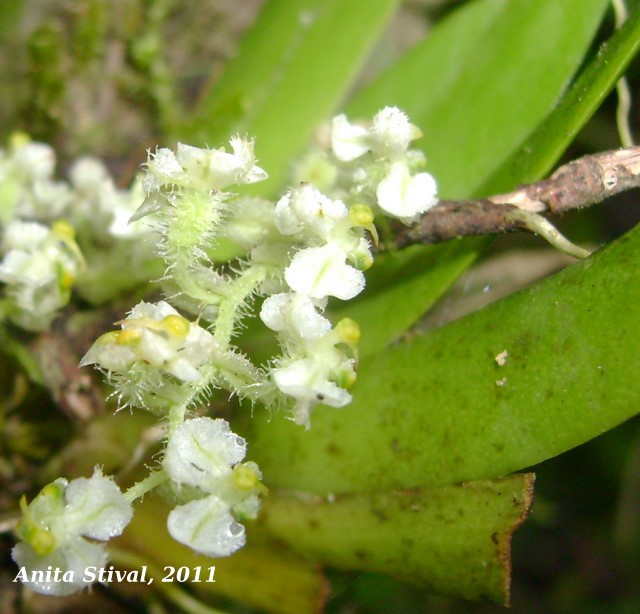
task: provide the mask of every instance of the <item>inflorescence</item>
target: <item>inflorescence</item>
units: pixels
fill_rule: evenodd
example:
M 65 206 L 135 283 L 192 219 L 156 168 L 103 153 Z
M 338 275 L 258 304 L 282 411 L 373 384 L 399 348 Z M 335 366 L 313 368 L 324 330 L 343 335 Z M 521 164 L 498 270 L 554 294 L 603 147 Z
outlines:
M 45 487 L 31 503 L 22 502 L 23 515 L 13 555 L 31 589 L 48 594 L 66 595 L 86 586 L 83 581 L 46 582 L 30 574 L 54 566 L 70 571 L 89 565 L 104 566 L 108 559 L 104 542 L 122 531 L 132 517 L 134 501 L 157 486 L 173 506 L 166 525 L 173 538 L 198 552 L 215 557 L 230 555 L 246 543 L 243 521 L 257 517 L 264 488 L 258 465 L 244 461 L 248 443 L 230 430 L 227 421 L 195 414 L 216 388 L 265 407 L 285 409 L 293 421 L 309 429 L 311 411 L 318 403 L 338 408 L 351 402 L 350 386 L 355 382 L 359 326 L 347 317 L 333 324 L 324 312 L 329 300 L 349 301 L 365 289 L 365 272 L 373 263 L 372 241 L 378 240 L 373 217 L 385 214 L 409 224 L 437 202 L 435 180 L 424 169 L 424 155 L 409 146 L 421 133 L 398 108 L 384 108 L 367 124 L 351 124 L 343 114 L 333 118 L 326 148 L 317 147 L 298 167 L 302 179 L 276 202 L 231 193 L 230 187 L 263 181 L 268 175 L 257 163 L 252 140 L 237 136 L 230 139 L 230 151 L 178 145 L 175 151 L 163 147 L 150 154 L 145 169 L 129 191 L 118 191 L 101 163 L 87 158 L 72 166 L 70 183 L 53 181 L 54 155 L 49 147 L 18 137 L 0 157 L 0 213 L 3 229 L 0 281 L 4 283 L 3 315 L 13 323 L 32 331 L 46 330 L 70 297 L 72 288 L 92 303 L 107 302 L 127 285 L 109 286 L 114 271 L 128 261 L 147 273 L 159 259 L 163 262 L 162 286 L 166 300 L 139 303 L 110 331 L 97 338 L 79 365 L 95 365 L 113 386 L 120 407 L 138 407 L 156 414 L 167 427 L 161 461 L 148 477 L 123 494 L 113 480 L 96 469 L 92 478 L 60 479 Z M 256 364 L 235 345 L 245 319 L 255 314 L 277 338 L 280 351 L 265 364 Z M 217 265 L 221 240 L 235 247 L 233 264 Z M 303 179 L 309 176 L 322 177 L 317 186 Z

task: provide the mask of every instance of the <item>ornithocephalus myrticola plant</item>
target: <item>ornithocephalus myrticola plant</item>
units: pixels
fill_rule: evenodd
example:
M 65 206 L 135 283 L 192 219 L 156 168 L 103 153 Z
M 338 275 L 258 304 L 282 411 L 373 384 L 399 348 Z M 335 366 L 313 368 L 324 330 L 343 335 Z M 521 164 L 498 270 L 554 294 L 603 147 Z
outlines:
M 329 299 L 351 300 L 366 286 L 363 272 L 373 265 L 373 245 L 378 239 L 373 216 L 386 215 L 408 224 L 437 203 L 435 180 L 425 170 L 425 157 L 410 144 L 422 135 L 401 110 L 390 106 L 378 112 L 369 124 L 351 124 L 344 115 L 336 116 L 327 128 L 326 148 L 319 147 L 304 161 L 306 170 L 315 165 L 321 188 L 303 181 L 275 202 L 235 195 L 229 188 L 268 179 L 257 163 L 252 139 L 237 136 L 230 139 L 230 151 L 178 144 L 176 151 L 164 148 L 151 152 L 143 173 L 128 193 L 119 193 L 99 162 L 82 160 L 72 168 L 70 184 L 52 182 L 54 156 L 48 147 L 17 137 L 2 160 L 5 174 L 23 198 L 4 212 L 7 224 L 0 278 L 6 285 L 6 312 L 14 323 L 29 330 L 44 330 L 67 301 L 73 280 L 86 265 L 74 227 L 92 237 L 107 227 L 106 243 L 117 244 L 139 259 L 146 256 L 138 241 L 143 237 L 166 264 L 161 283 L 167 300 L 140 303 L 118 322 L 119 329 L 99 336 L 79 365 L 96 365 L 113 387 L 119 408 L 142 408 L 157 417 L 165 429 L 164 450 L 147 477 L 124 492 L 97 467 L 92 477 L 53 481 L 28 505 L 24 497 L 13 557 L 20 569 L 20 579 L 36 591 L 59 596 L 76 592 L 97 579 L 82 570 L 105 567 L 109 559 L 104 542 L 121 533 L 133 516 L 133 504 L 152 489 L 161 492 L 173 506 L 166 523 L 172 538 L 212 558 L 230 555 L 246 543 L 243 522 L 257 517 L 265 490 L 259 466 L 245 459 L 248 444 L 222 419 L 199 415 L 197 411 L 217 389 L 276 410 L 286 411 L 294 422 L 310 429 L 312 408 L 319 403 L 337 408 L 349 405 L 357 364 L 358 323 L 347 317 L 333 323 L 323 314 Z M 257 299 L 262 299 L 258 317 L 276 335 L 281 352 L 258 366 L 234 344 Z M 217 266 L 210 255 L 222 238 L 230 239 L 244 251 L 232 267 Z M 53 214 L 48 201 L 52 190 L 58 196 Z

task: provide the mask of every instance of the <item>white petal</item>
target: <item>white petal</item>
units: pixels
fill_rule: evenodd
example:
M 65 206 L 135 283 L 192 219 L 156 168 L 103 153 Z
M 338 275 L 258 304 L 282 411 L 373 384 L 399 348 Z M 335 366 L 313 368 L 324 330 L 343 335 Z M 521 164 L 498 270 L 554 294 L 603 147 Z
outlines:
M 173 538 L 196 551 L 211 557 L 219 557 L 228 556 L 243 546 L 246 540 L 244 527 L 235 521 L 230 512 L 228 505 L 214 495 L 205 498 L 193 501 L 175 508 L 169 515 L 167 523 L 168 530 Z
M 268 173 L 263 169 L 255 165 L 247 171 L 238 182 L 242 184 L 250 184 L 259 182 L 268 179 Z
M 172 150 L 165 148 L 160 148 L 154 153 L 149 153 L 147 165 L 147 170 L 143 179 L 143 189 L 147 192 L 153 191 L 166 184 L 179 183 L 183 181 L 185 174 L 183 169 Z
M 184 169 L 189 183 L 203 189 L 222 189 L 234 183 L 253 183 L 267 178 L 266 172 L 255 164 L 255 159 L 252 141 L 235 137 L 229 140 L 234 153 L 225 152 L 223 148 L 211 150 L 194 147 L 179 143 L 177 149 L 177 159 Z
M 81 360 L 78 366 L 82 367 L 94 364 L 105 370 L 120 373 L 126 372 L 136 359 L 136 355 L 134 351 L 131 347 L 124 345 L 119 345 L 108 340 L 109 338 L 100 337 L 94 343 Z
M 39 245 L 43 243 L 48 237 L 51 232 L 49 228 L 41 224 L 34 222 L 16 221 L 11 222 L 6 228 L 3 237 L 3 247 L 6 252 L 12 249 L 21 249 L 27 251 L 35 251 Z
M 410 220 L 432 207 L 438 202 L 436 197 L 437 187 L 434 179 L 429 173 L 421 173 L 412 177 L 405 164 L 399 162 L 392 165 L 388 174 L 379 184 L 377 190 L 377 197 L 379 206 L 392 215 L 404 220 Z
M 291 289 L 317 299 L 332 296 L 345 300 L 351 299 L 362 291 L 365 285 L 364 274 L 346 263 L 346 252 L 336 245 L 330 243 L 324 246 L 309 248 L 299 251 L 285 271 L 285 280 Z
M 333 118 L 332 122 L 331 137 L 331 145 L 334 155 L 340 160 L 345 162 L 352 161 L 368 152 L 370 146 L 368 136 L 368 130 L 361 126 L 350 124 L 343 113 Z
M 72 594 L 79 591 L 91 584 L 83 580 L 84 574 L 87 567 L 101 568 L 106 566 L 108 558 L 104 544 L 95 544 L 81 538 L 69 541 L 65 548 L 56 550 L 50 555 L 40 556 L 26 543 L 20 542 L 13 548 L 11 553 L 13 559 L 21 569 L 24 568 L 28 579 L 23 583 L 34 591 L 42 594 L 60 596 Z M 67 582 L 60 582 L 47 581 L 47 570 L 55 570 L 60 569 L 60 577 L 66 572 L 72 572 L 73 581 Z M 31 581 L 33 571 L 40 571 L 39 576 L 44 579 L 40 582 L 37 575 L 35 581 Z M 54 578 L 50 572 L 49 578 Z
M 280 293 L 267 298 L 263 304 L 260 314 L 262 320 L 271 329 L 279 332 L 288 330 L 294 334 L 309 340 L 316 339 L 331 331 L 331 323 L 317 311 L 317 306 L 312 299 L 307 296 L 291 293 Z
M 165 301 L 159 301 L 156 303 L 149 303 L 141 300 L 131 311 L 130 310 L 128 319 L 131 319 L 143 317 L 149 317 L 159 321 L 168 315 L 179 315 L 177 311 L 169 304 Z
M 290 318 L 294 329 L 303 339 L 310 340 L 318 339 L 331 331 L 331 322 L 317 311 L 317 307 L 312 299 L 304 295 L 298 295 L 294 297 L 291 305 Z
M 303 359 L 294 362 L 286 367 L 278 368 L 273 371 L 273 378 L 278 388 L 284 393 L 301 400 L 309 400 L 334 407 L 341 407 L 349 403 L 352 398 L 348 392 L 327 379 L 324 375 L 321 368 L 311 359 Z
M 92 477 L 74 479 L 68 484 L 65 495 L 67 503 L 65 511 L 66 525 L 80 534 L 97 539 L 106 540 L 120 534 L 130 521 L 133 514 L 131 505 L 111 478 L 103 476 L 101 472 L 96 469 Z
M 235 156 L 240 162 L 241 175 L 237 180 L 238 183 L 249 184 L 262 181 L 268 178 L 268 174 L 261 168 L 255 165 L 254 143 L 253 140 L 245 139 L 238 137 L 234 137 L 229 140 Z
M 170 437 L 165 453 L 163 465 L 171 479 L 179 484 L 186 484 L 198 487 L 206 491 L 214 487 L 217 480 L 231 471 L 231 467 L 241 461 L 246 453 L 246 441 L 232 432 L 226 420 L 202 417 L 184 421 Z
M 55 166 L 56 159 L 53 149 L 48 145 L 37 142 L 28 142 L 14 152 L 13 157 L 16 164 L 25 176 L 26 175 L 35 181 L 48 179 L 52 176 Z
M 267 327 L 275 331 L 282 331 L 286 329 L 287 325 L 287 320 L 286 313 L 290 307 L 291 297 L 291 293 L 280 293 L 268 297 L 264 302 L 261 308 L 260 317 Z
M 240 503 L 233 506 L 233 510 L 237 517 L 241 520 L 253 519 L 257 518 L 261 506 L 261 502 L 259 497 L 255 495 L 251 495 L 240 502 Z
M 291 207 L 292 192 L 288 192 L 276 203 L 275 210 L 275 222 L 276 226 L 281 233 L 288 236 L 295 234 L 301 231 L 303 226 L 301 221 L 294 214 Z

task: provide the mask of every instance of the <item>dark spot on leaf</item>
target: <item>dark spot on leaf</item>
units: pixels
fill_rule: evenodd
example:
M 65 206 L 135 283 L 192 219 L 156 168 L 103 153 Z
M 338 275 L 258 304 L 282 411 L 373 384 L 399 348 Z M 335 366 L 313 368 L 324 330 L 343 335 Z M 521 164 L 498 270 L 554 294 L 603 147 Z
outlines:
M 342 449 L 337 446 L 333 443 L 329 443 L 326 448 L 327 453 L 333 455 L 339 455 L 342 453 Z
M 371 509 L 372 514 L 382 521 L 385 522 L 389 521 L 389 515 L 385 512 L 382 510 L 374 508 Z

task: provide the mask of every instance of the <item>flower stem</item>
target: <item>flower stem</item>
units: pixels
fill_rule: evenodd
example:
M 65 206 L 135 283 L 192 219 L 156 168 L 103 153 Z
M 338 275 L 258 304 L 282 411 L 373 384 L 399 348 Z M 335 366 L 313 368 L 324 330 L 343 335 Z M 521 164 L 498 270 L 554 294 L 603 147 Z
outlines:
M 145 494 L 156 488 L 163 483 L 168 480 L 168 476 L 161 468 L 160 470 L 152 471 L 147 477 L 131 486 L 124 494 L 125 498 L 131 503 L 140 498 Z
M 227 349 L 235 328 L 239 311 L 259 285 L 267 277 L 268 269 L 265 265 L 253 264 L 247 268 L 232 282 L 227 296 L 221 301 L 217 318 L 215 324 L 215 330 L 214 335 L 219 344 L 222 351 Z

